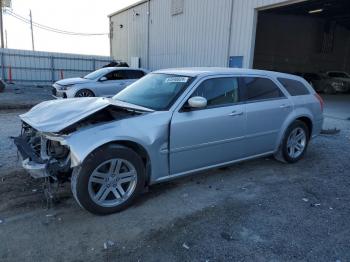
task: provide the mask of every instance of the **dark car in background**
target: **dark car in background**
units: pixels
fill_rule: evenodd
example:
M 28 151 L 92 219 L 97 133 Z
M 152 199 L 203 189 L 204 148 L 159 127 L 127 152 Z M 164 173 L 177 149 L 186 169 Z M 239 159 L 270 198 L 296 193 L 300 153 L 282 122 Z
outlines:
M 350 91 L 350 80 L 349 83 L 348 83 L 342 79 L 336 77 L 332 77 L 327 73 L 315 73 L 311 72 L 303 73 L 298 72 L 294 74 L 302 77 L 309 82 L 318 93 L 332 94 L 341 93 L 346 93 Z

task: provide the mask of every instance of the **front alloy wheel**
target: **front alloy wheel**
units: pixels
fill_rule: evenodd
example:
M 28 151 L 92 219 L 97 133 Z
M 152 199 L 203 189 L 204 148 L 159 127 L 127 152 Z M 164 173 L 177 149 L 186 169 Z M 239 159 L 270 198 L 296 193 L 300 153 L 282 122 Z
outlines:
M 79 90 L 76 94 L 75 97 L 93 97 L 95 96 L 93 92 L 87 89 L 81 89 L 83 90 Z
M 145 165 L 142 159 L 136 152 L 129 148 L 116 144 L 109 144 L 97 149 L 93 152 L 85 159 L 80 167 L 74 168 L 71 180 L 71 186 L 73 195 L 80 206 L 92 213 L 97 214 L 108 214 L 120 211 L 130 206 L 139 194 L 144 190 L 145 182 Z
M 135 167 L 128 161 L 124 159 L 116 158 L 104 162 L 97 167 L 90 176 L 88 188 L 90 197 L 97 205 L 105 207 L 113 207 L 119 205 L 130 197 L 134 191 L 136 187 L 137 179 L 137 175 Z

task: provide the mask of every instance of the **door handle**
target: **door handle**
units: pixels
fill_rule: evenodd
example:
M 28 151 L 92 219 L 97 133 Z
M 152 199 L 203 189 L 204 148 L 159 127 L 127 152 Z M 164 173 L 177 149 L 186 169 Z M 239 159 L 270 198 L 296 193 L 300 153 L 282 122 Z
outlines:
M 285 108 L 289 108 L 292 106 L 290 105 L 284 104 L 279 106 L 281 107 L 279 108 L 283 108 L 281 109 Z
M 243 111 L 233 111 L 228 115 L 231 116 L 238 116 L 243 115 Z

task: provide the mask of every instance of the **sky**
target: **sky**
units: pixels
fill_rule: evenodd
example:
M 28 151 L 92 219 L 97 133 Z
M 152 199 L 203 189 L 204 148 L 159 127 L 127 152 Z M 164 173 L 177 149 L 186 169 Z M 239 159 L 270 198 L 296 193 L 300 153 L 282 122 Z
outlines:
M 109 33 L 109 21 L 107 15 L 138 1 L 139 0 L 12 0 L 12 12 L 29 19 L 29 12 L 32 11 L 33 21 L 47 26 L 63 30 L 84 33 Z M 98 36 L 69 36 L 50 32 L 34 27 L 34 43 L 36 51 L 44 51 L 98 55 L 110 55 L 109 39 L 108 35 Z M 16 19 L 5 12 L 3 16 L 4 24 L 4 31 L 7 30 L 7 48 L 32 50 L 30 25 Z

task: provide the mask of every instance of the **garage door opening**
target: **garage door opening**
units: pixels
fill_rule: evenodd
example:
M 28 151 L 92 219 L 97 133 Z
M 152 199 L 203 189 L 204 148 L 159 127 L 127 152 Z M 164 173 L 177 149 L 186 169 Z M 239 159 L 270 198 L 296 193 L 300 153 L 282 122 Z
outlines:
M 329 77 L 344 78 L 349 77 L 349 89 L 350 87 L 350 0 L 311 0 L 298 3 L 266 10 L 259 11 L 256 38 L 256 43 L 254 57 L 254 68 L 285 72 L 301 75 L 307 78 L 318 77 L 310 74 L 325 74 L 330 71 Z M 329 93 L 333 90 L 325 90 Z

